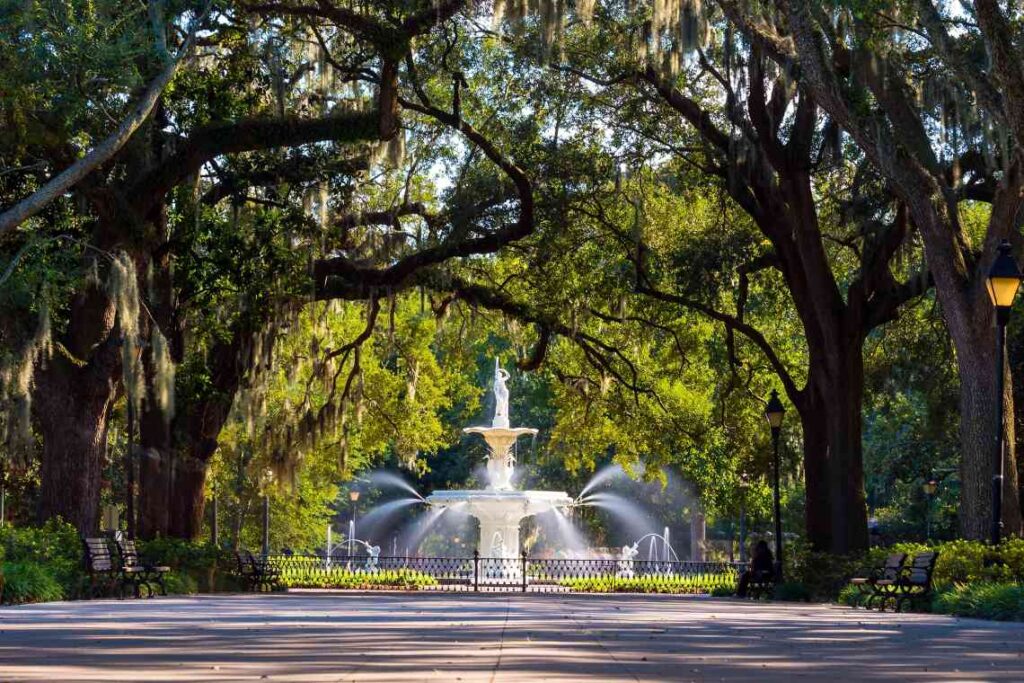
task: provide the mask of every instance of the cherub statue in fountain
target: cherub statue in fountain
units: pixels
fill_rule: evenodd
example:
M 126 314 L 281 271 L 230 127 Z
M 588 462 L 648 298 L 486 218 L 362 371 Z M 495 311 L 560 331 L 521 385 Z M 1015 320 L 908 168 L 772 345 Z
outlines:
M 495 532 L 492 538 L 490 550 L 490 556 L 493 558 L 505 558 L 505 544 L 501 532 Z
M 506 383 L 510 376 L 508 372 L 500 367 L 499 360 L 496 356 L 495 361 L 495 373 L 493 383 L 493 392 L 495 400 L 495 410 L 492 422 L 492 427 L 508 429 L 510 425 L 508 411 L 509 397 L 509 391 Z
M 639 553 L 638 542 L 631 545 L 623 545 L 618 564 L 619 571 L 615 574 L 619 578 L 625 578 L 630 579 L 634 577 L 633 564 L 635 559 Z
M 365 567 L 369 571 L 374 571 L 378 570 L 379 558 L 382 548 L 378 545 L 373 545 L 367 547 L 368 556 Z

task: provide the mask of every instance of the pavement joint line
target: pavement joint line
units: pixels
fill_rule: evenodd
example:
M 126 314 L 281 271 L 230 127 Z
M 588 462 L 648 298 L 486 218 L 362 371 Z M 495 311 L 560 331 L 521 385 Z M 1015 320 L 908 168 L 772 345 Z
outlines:
M 494 683 L 498 674 L 501 663 L 506 630 L 508 626 L 511 612 L 511 596 L 506 597 L 506 608 L 504 620 L 499 637 L 498 651 L 494 667 L 490 679 L 490 683 Z
M 571 620 L 576 624 L 580 631 L 596 644 L 613 662 L 627 673 L 636 683 L 641 683 L 641 680 L 631 667 L 624 662 L 615 657 L 614 653 L 606 646 L 598 636 L 577 619 L 572 609 L 570 607 L 568 614 Z

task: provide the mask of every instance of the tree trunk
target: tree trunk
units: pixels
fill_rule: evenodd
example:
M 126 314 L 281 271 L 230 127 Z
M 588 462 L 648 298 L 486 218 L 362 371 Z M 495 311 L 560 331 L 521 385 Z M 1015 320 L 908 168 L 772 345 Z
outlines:
M 140 538 L 149 539 L 167 535 L 170 523 L 175 474 L 175 457 L 170 418 L 161 408 L 154 396 L 157 382 L 157 373 L 152 341 L 146 348 L 142 359 L 145 393 L 139 413 L 139 471 L 138 534 Z M 163 277 L 153 277 L 158 284 L 152 288 L 159 292 L 168 291 L 163 285 Z M 163 312 L 163 308 L 153 306 L 154 311 Z
M 794 401 L 803 429 L 806 528 L 809 541 L 815 550 L 844 554 L 864 549 L 868 546 L 867 517 L 863 486 L 863 460 L 861 430 L 863 394 L 863 365 L 861 343 L 852 343 L 850 347 L 827 354 L 811 351 L 807 389 L 802 394 L 806 399 Z
M 961 418 L 961 501 L 959 518 L 961 533 L 965 538 L 984 540 L 989 538 L 991 522 L 992 485 L 998 430 L 998 407 L 994 329 L 990 327 L 980 332 L 975 343 L 956 344 L 959 375 L 961 380 L 959 403 Z M 1021 515 L 1014 443 L 1012 384 L 1008 377 L 1004 395 L 1006 451 L 1005 449 L 1002 516 L 1004 536 L 1021 534 Z
M 803 435 L 803 462 L 805 486 L 805 522 L 808 541 L 815 550 L 826 551 L 832 547 L 832 534 L 826 468 L 826 459 L 828 447 L 824 415 L 819 403 L 811 401 L 814 405 L 798 409 Z
M 216 342 L 209 351 L 208 360 L 211 381 L 203 394 L 177 406 L 174 420 L 168 425 L 164 416 L 155 406 L 146 409 L 140 422 L 141 442 L 145 449 L 140 477 L 140 535 L 146 539 L 161 535 L 190 539 L 197 537 L 201 531 L 206 477 L 208 462 L 217 450 L 219 434 L 228 418 L 233 400 L 240 382 L 256 359 L 251 357 L 239 358 L 240 351 L 251 333 L 250 318 L 241 318 L 235 322 L 233 334 L 230 338 Z M 152 385 L 153 367 L 147 362 L 147 387 Z
M 143 539 L 153 539 L 163 536 L 167 536 L 171 510 L 171 490 L 173 475 L 170 452 L 151 446 L 140 449 L 138 473 L 138 538 Z
M 111 333 L 114 323 L 114 309 L 102 291 L 95 287 L 76 295 L 71 306 L 67 333 L 53 355 L 36 368 L 32 393 L 32 417 L 43 442 L 38 517 L 41 522 L 58 515 L 72 524 L 83 534 L 96 532 L 98 526 L 98 510 L 103 468 L 106 452 L 109 411 L 116 397 L 118 372 L 120 367 L 120 349 L 117 339 Z
M 102 471 L 106 453 L 108 414 L 115 396 L 116 387 L 112 371 L 105 375 L 99 367 L 78 368 L 61 355 L 56 354 L 37 375 L 33 406 L 35 422 L 43 441 L 39 516 L 40 522 L 58 515 L 72 524 L 83 534 L 96 532 L 98 526 L 98 512 Z M 114 365 L 108 361 L 102 365 Z
M 180 460 L 175 471 L 174 486 L 170 503 L 171 511 L 167 534 L 175 538 L 194 539 L 199 536 L 202 528 L 205 499 L 204 493 L 207 470 L 206 461 L 200 462 L 196 460 Z M 194 464 L 186 465 L 187 461 Z
M 826 427 L 828 442 L 827 471 L 832 539 L 830 549 L 834 554 L 845 554 L 866 549 L 868 545 L 867 514 L 863 486 L 864 479 L 862 441 L 863 365 L 862 340 L 855 342 L 831 359 L 839 376 L 834 374 L 821 393 L 827 396 Z

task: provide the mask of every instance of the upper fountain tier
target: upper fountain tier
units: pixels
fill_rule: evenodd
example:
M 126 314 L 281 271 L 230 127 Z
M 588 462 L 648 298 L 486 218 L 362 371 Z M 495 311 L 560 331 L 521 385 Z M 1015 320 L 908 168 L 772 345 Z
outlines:
M 513 454 L 513 447 L 517 439 L 523 435 L 536 435 L 539 430 L 532 428 L 510 428 L 508 414 L 509 392 L 506 382 L 510 374 L 500 367 L 499 360 L 495 358 L 495 373 L 492 389 L 495 400 L 495 409 L 491 426 L 480 426 L 464 428 L 463 432 L 479 434 L 485 439 L 489 449 L 487 469 L 489 490 L 502 491 L 512 490 L 511 481 L 515 465 L 515 458 Z

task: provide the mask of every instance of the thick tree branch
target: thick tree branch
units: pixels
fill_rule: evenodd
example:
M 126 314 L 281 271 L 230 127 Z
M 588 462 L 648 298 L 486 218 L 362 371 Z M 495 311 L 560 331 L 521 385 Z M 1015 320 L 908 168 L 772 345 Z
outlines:
M 121 122 L 113 133 L 97 145 L 87 154 L 46 183 L 31 195 L 0 214 L 0 236 L 12 230 L 29 218 L 38 213 L 96 169 L 115 156 L 150 115 L 163 92 L 181 66 L 190 60 L 196 32 L 205 19 L 210 7 L 209 3 L 192 24 L 190 31 L 176 54 L 150 84 L 134 108 Z
M 292 147 L 310 143 L 330 141 L 348 144 L 378 139 L 379 111 L 373 110 L 312 119 L 285 118 L 281 119 L 251 119 L 237 122 L 214 124 L 196 130 L 179 144 L 176 151 L 152 172 L 138 181 L 128 194 L 139 199 L 139 208 L 144 213 L 162 199 L 164 195 L 189 176 L 197 172 L 206 163 L 222 155 L 286 147 Z

